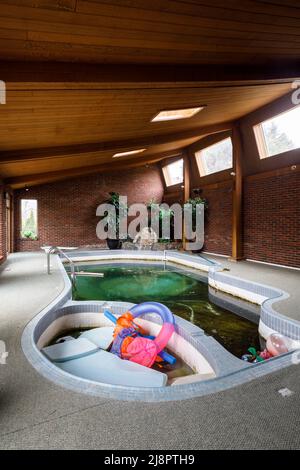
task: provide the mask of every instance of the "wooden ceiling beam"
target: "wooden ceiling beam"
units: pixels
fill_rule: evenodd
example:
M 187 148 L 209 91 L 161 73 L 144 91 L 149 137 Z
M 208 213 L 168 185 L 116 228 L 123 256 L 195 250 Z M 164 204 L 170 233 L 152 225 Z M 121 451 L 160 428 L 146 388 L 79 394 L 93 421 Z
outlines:
M 296 61 L 285 61 L 284 65 L 274 62 L 262 65 L 246 65 L 242 67 L 235 65 L 212 64 L 200 65 L 142 65 L 124 64 L 120 65 L 102 64 L 82 64 L 70 63 L 5 61 L 1 61 L 1 79 L 6 82 L 8 90 L 18 89 L 59 88 L 69 88 L 81 86 L 84 84 L 92 87 L 108 89 L 171 87 L 175 88 L 183 86 L 204 86 L 211 85 L 215 86 L 227 84 L 229 86 L 240 84 L 281 83 L 290 82 L 300 78 L 300 63 Z
M 4 151 L 0 152 L 0 165 L 15 162 L 33 160 L 38 160 L 46 158 L 63 157 L 70 155 L 76 155 L 107 151 L 111 152 L 132 150 L 151 146 L 183 141 L 190 138 L 212 134 L 232 129 L 232 122 L 224 122 L 226 123 L 215 124 L 189 130 L 168 134 L 164 134 L 128 140 L 83 144 L 58 147 L 48 147 L 37 149 L 26 149 L 11 151 Z
M 61 171 L 56 171 L 44 173 L 8 178 L 4 179 L 4 184 L 14 189 L 33 186 L 77 177 L 97 173 L 111 172 L 143 166 L 147 164 L 153 164 L 165 158 L 170 158 L 171 156 L 180 155 L 182 151 L 182 149 L 172 151 L 145 157 L 136 158 L 124 161 L 119 159 L 115 162 L 111 162 L 102 164 L 69 169 Z

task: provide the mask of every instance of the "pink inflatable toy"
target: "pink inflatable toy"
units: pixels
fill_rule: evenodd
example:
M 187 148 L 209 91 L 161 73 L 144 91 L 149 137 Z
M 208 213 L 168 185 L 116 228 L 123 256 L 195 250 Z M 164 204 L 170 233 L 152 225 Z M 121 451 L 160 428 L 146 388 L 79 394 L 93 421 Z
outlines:
M 173 314 L 165 305 L 155 302 L 147 302 L 134 306 L 128 313 L 132 315 L 133 319 L 139 316 L 149 313 L 156 313 L 162 318 L 163 322 L 162 327 L 157 337 L 152 339 L 148 337 L 139 336 L 135 327 L 123 328 L 117 335 L 114 340 L 111 350 L 112 353 L 116 354 L 120 357 L 140 364 L 147 367 L 151 367 L 154 363 L 159 355 L 167 345 L 175 329 L 175 322 Z
M 273 356 L 277 356 L 288 352 L 287 342 L 284 336 L 278 333 L 273 333 L 267 338 L 266 347 L 269 353 Z

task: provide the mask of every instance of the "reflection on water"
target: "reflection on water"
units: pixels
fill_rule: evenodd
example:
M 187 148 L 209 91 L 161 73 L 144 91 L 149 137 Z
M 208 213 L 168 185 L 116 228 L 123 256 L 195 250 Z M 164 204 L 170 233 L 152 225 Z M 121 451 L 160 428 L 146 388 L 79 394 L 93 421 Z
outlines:
M 209 301 L 207 284 L 195 278 L 192 274 L 169 266 L 165 267 L 158 265 L 151 266 L 135 264 L 103 264 L 101 265 L 84 265 L 79 267 L 81 271 L 104 273 L 104 277 L 78 277 L 76 290 L 73 294 L 75 300 L 96 300 L 119 301 L 138 303 L 149 301 L 162 302 L 170 308 L 172 312 L 202 328 L 206 334 L 211 335 L 227 349 L 238 357 L 245 353 L 250 345 L 259 349 L 259 341 L 257 325 L 226 310 L 215 305 Z

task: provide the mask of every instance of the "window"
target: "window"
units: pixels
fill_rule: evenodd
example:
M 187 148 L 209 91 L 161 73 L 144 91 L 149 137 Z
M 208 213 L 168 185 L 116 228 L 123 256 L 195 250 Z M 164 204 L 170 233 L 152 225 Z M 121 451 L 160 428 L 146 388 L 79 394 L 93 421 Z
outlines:
M 265 158 L 280 154 L 295 149 L 300 148 L 300 107 L 290 110 L 265 121 L 253 127 L 259 152 L 260 158 Z
M 183 159 L 180 159 L 164 167 L 163 168 L 163 172 L 165 180 L 167 186 L 170 186 L 182 183 L 183 181 Z
M 21 234 L 22 238 L 32 239 L 33 240 L 37 238 L 37 200 L 31 199 L 21 199 Z
M 223 140 L 201 150 L 195 153 L 195 155 L 199 171 L 201 176 L 210 175 L 208 174 L 216 173 L 228 169 L 232 168 L 232 142 L 230 137 Z

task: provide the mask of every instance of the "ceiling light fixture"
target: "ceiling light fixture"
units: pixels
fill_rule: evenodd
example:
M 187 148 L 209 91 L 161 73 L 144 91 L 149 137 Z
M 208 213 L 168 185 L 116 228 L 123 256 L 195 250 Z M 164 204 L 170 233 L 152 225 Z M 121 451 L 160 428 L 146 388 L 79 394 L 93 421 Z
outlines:
M 146 149 L 144 148 L 142 149 L 140 149 L 128 151 L 117 153 L 113 155 L 113 158 L 117 158 L 119 157 L 131 155 L 141 153 L 145 151 Z
M 152 122 L 167 121 L 173 120 L 190 118 L 206 107 L 204 106 L 205 105 L 197 107 L 180 109 L 170 110 L 164 110 L 158 113 L 151 121 Z

